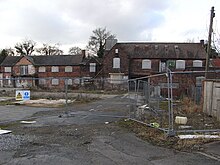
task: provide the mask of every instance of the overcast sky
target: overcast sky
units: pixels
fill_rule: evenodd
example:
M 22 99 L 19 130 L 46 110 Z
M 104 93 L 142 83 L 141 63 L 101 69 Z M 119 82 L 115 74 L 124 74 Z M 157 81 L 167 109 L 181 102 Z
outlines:
M 208 31 L 211 7 L 215 6 L 214 30 L 216 38 L 220 38 L 220 0 L 0 0 L 0 49 L 8 47 L 14 47 L 15 44 L 25 39 L 31 39 L 37 42 L 37 46 L 41 46 L 43 42 L 52 44 L 61 43 L 63 50 L 73 46 L 77 46 L 84 48 L 88 41 L 93 29 L 100 27 L 105 27 L 115 35 L 119 41 L 146 41 L 169 42 L 185 42 L 189 40 L 193 40 L 198 43 L 201 38 L 207 40 L 208 36 Z

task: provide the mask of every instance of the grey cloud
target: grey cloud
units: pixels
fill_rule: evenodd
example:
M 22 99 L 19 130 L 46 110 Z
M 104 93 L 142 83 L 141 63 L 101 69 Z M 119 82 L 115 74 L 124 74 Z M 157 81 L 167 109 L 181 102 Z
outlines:
M 164 1 L 154 0 L 156 1 L 148 0 L 120 0 L 122 1 L 114 0 L 108 0 L 104 1 L 100 0 L 96 1 L 84 0 L 83 2 L 79 1 L 73 1 L 67 1 L 67 5 L 63 4 L 64 9 L 73 17 L 81 20 L 91 25 L 88 29 L 92 30 L 92 28 L 100 26 L 105 26 L 109 29 L 119 37 L 119 39 L 126 40 L 134 40 L 144 39 L 142 35 L 141 35 L 146 29 L 150 31 L 154 28 L 162 24 L 165 20 L 164 16 L 160 12 L 164 10 L 169 7 L 168 1 Z M 128 6 L 128 11 L 125 10 Z
M 98 27 L 107 27 L 107 29 L 112 31 L 112 33 L 116 34 L 119 40 L 143 40 L 151 38 L 151 31 L 164 23 L 165 19 L 162 12 L 168 8 L 171 0 L 162 1 L 160 0 L 98 0 L 90 1 L 92 0 L 58 0 L 54 1 L 44 0 L 35 0 L 29 1 L 21 0 L 24 2 L 30 2 L 27 4 L 22 4 L 20 8 L 15 8 L 17 15 L 10 29 L 10 33 L 25 37 L 29 37 L 34 40 L 50 42 L 59 42 L 62 44 L 70 44 L 80 42 L 87 42 L 93 30 Z M 65 19 L 66 16 L 69 19 Z

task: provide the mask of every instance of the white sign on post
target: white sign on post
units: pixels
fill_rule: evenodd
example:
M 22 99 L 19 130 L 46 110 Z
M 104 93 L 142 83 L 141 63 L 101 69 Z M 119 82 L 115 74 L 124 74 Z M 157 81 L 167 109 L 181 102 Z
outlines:
M 30 90 L 16 90 L 16 94 L 15 99 L 19 101 L 26 100 L 30 100 Z

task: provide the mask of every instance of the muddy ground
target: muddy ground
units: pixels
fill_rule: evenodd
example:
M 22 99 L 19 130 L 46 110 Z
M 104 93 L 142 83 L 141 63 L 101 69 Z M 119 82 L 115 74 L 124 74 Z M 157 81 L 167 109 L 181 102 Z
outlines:
M 150 143 L 149 139 L 142 140 L 134 132 L 123 125 L 129 113 L 129 99 L 123 96 L 118 96 L 114 97 L 91 101 L 90 103 L 74 103 L 65 107 L 50 108 L 18 106 L 11 105 L 7 106 L 0 106 L 0 128 L 11 130 L 12 134 L 0 135 L 0 164 L 20 164 L 24 165 L 35 164 L 51 164 L 55 165 L 66 164 L 75 164 L 79 165 L 100 164 L 114 165 L 121 164 L 170 164 L 219 164 L 218 160 L 202 155 L 197 152 L 182 152 L 165 146 L 161 147 L 155 144 Z M 30 121 L 36 121 L 36 123 L 30 124 L 23 124 L 19 122 L 23 120 Z

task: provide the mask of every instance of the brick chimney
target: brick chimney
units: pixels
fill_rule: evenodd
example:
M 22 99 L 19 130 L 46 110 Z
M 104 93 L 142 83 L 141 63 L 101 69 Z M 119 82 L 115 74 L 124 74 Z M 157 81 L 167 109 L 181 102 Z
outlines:
M 86 57 L 86 50 L 82 50 L 83 59 L 84 58 Z
M 203 47 L 205 43 L 204 40 L 200 40 L 200 43 Z

